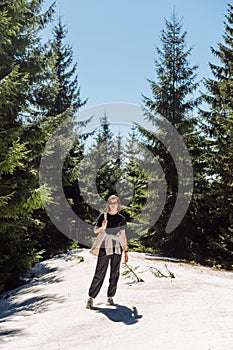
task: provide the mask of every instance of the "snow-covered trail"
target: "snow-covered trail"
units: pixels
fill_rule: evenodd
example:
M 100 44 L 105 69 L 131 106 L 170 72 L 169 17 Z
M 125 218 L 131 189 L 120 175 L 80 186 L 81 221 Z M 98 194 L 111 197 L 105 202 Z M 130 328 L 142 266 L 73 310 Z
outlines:
M 115 306 L 105 306 L 108 275 L 91 311 L 86 308 L 87 292 L 93 276 L 96 260 L 86 249 L 81 249 L 77 254 L 84 257 L 84 262 L 74 259 L 66 261 L 64 256 L 58 256 L 38 264 L 34 268 L 35 276 L 29 283 L 10 292 L 7 298 L 0 298 L 0 349 L 7 350 L 25 349 L 42 350 L 70 349 L 75 350 L 123 350 L 127 349 L 142 350 L 146 349 L 171 350 L 229 350 L 233 349 L 233 272 L 215 271 L 209 268 L 176 262 L 165 262 L 161 260 L 145 260 L 146 255 L 142 253 L 129 253 L 129 265 L 133 267 L 140 266 L 134 271 L 145 281 L 140 283 L 132 283 L 132 277 L 121 276 L 115 298 Z M 174 273 L 175 278 L 157 278 L 151 272 L 150 267 L 155 267 L 166 275 L 165 263 L 170 271 Z M 122 272 L 126 269 L 122 265 Z

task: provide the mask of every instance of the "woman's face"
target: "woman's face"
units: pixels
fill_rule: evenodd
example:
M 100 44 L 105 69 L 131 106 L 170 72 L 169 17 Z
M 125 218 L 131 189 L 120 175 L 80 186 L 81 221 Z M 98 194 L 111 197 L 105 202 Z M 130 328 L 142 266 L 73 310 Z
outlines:
M 108 205 L 110 212 L 117 212 L 119 207 L 119 204 L 117 199 L 115 198 L 108 200 Z

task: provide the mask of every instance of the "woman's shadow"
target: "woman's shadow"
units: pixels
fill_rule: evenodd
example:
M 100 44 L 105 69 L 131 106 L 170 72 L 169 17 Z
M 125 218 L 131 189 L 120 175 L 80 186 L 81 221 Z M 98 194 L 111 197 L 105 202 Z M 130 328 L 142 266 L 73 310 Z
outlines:
M 117 304 L 114 304 L 114 308 L 110 307 L 103 308 L 99 307 L 92 307 L 92 310 L 94 310 L 107 316 L 111 321 L 116 322 L 121 322 L 127 325 L 132 325 L 138 322 L 139 319 L 142 318 L 142 315 L 139 315 L 136 307 L 129 308 L 129 307 Z

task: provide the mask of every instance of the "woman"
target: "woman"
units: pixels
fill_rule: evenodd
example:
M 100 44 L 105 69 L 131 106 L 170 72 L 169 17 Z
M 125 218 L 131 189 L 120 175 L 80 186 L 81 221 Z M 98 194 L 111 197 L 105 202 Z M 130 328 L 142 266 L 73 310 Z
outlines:
M 120 214 L 121 206 L 119 198 L 114 194 L 107 199 L 106 213 L 100 215 L 94 229 L 94 233 L 98 234 L 102 237 L 98 251 L 98 258 L 95 272 L 89 291 L 89 296 L 86 307 L 90 309 L 93 305 L 93 300 L 99 292 L 103 284 L 107 269 L 110 261 L 110 275 L 109 284 L 107 292 L 107 305 L 114 305 L 113 298 L 116 292 L 120 271 L 120 266 L 122 251 L 124 251 L 124 260 L 126 264 L 128 261 L 128 249 L 126 235 L 125 231 L 126 227 L 126 220 L 124 216 Z

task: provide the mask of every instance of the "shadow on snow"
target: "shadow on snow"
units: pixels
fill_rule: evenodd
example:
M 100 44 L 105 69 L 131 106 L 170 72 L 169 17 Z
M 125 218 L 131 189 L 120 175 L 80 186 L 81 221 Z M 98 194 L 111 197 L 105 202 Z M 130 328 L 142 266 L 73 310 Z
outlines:
M 92 307 L 91 311 L 92 310 L 96 311 L 103 314 L 111 320 L 111 321 L 116 322 L 121 322 L 127 325 L 132 325 L 138 322 L 139 319 L 142 318 L 142 315 L 139 315 L 136 307 L 135 306 L 131 308 L 128 307 L 123 305 L 115 304 L 114 307 L 116 308 L 108 307 L 104 308 L 98 307 Z

